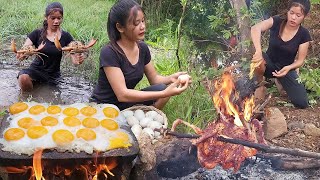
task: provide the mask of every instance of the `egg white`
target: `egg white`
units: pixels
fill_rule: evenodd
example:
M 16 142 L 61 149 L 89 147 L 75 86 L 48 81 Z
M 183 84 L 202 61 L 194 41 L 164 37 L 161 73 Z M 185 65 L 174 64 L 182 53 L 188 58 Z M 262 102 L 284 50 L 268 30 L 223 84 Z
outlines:
M 46 103 L 29 102 L 25 102 L 29 107 L 24 111 L 14 115 L 10 115 L 7 119 L 9 125 L 6 129 L 13 128 L 19 128 L 24 130 L 26 134 L 22 139 L 15 141 L 6 141 L 2 135 L 0 139 L 0 142 L 3 146 L 2 150 L 14 152 L 18 154 L 24 154 L 31 155 L 38 149 L 56 149 L 59 151 L 63 151 L 78 152 L 82 151 L 86 152 L 90 154 L 96 151 L 106 151 L 110 145 L 109 141 L 111 137 L 116 137 L 118 132 L 124 132 L 128 134 L 131 144 L 133 140 L 129 133 L 119 128 L 127 123 L 123 115 L 117 106 L 110 104 L 81 103 L 76 103 L 69 105 L 58 105 L 61 109 L 60 113 L 52 115 L 47 113 L 46 111 L 37 115 L 33 115 L 28 112 L 30 108 L 35 105 L 43 105 L 46 109 L 51 105 Z M 101 122 L 102 120 L 106 118 L 102 110 L 107 107 L 113 107 L 119 112 L 119 116 L 113 119 L 118 123 L 119 129 L 111 131 L 101 126 L 101 125 L 95 128 L 91 128 L 96 134 L 96 139 L 88 141 L 81 138 L 77 138 L 76 133 L 80 128 L 86 128 L 82 124 L 74 127 L 70 127 L 64 124 L 63 121 L 67 116 L 62 113 L 65 108 L 72 107 L 79 109 L 79 113 L 76 117 L 82 122 L 87 116 L 81 114 L 80 110 L 85 106 L 90 106 L 96 109 L 98 112 L 91 116 L 92 117 L 97 119 Z M 37 125 L 41 126 L 41 120 L 46 116 L 51 116 L 56 118 L 58 120 L 58 124 L 55 126 L 45 126 L 49 132 L 40 138 L 34 139 L 29 138 L 27 134 L 27 130 L 22 128 L 18 126 L 18 121 L 22 118 L 26 117 L 30 117 L 34 119 Z M 72 143 L 62 146 L 55 143 L 52 137 L 52 135 L 55 131 L 61 129 L 69 130 L 73 134 L 75 139 Z

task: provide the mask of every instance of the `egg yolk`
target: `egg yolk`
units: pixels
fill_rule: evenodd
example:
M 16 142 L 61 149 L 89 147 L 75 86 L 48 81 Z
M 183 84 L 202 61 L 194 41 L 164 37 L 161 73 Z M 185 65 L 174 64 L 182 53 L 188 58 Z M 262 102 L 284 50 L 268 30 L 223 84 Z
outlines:
M 122 132 L 118 132 L 117 135 L 117 137 L 114 137 L 110 138 L 110 144 L 108 148 L 108 149 L 123 148 L 127 148 L 133 145 L 129 142 L 129 137 L 126 133 Z
M 37 115 L 45 111 L 45 107 L 42 105 L 34 105 L 36 106 L 32 106 L 29 110 L 29 113 L 35 115 Z
M 57 114 L 61 112 L 61 108 L 60 107 L 56 105 L 51 105 L 53 106 L 49 106 L 47 109 L 48 114 Z
M 69 107 L 63 110 L 63 114 L 67 115 L 68 116 L 75 116 L 79 114 L 79 110 L 77 108 Z
M 70 131 L 62 129 L 55 131 L 52 135 L 53 140 L 56 144 L 60 145 L 64 145 L 69 144 L 74 140 L 74 136 Z
M 116 109 L 112 107 L 107 107 L 103 109 L 103 112 L 106 117 L 110 118 L 114 118 L 118 116 L 119 115 L 119 111 Z
M 79 129 L 76 134 L 77 138 L 82 138 L 87 141 L 93 140 L 96 139 L 96 134 L 92 129 L 86 128 L 82 128 L 84 129 Z
M 34 125 L 35 125 L 36 121 L 33 119 L 29 117 L 24 117 L 26 118 L 22 118 L 18 121 L 18 125 L 23 128 L 27 129 Z
M 99 126 L 100 124 L 100 122 L 95 118 L 90 118 L 92 117 L 83 119 L 82 124 L 84 126 L 88 128 L 95 128 Z
M 70 116 L 72 117 L 67 117 L 63 120 L 64 124 L 70 127 L 78 126 L 81 125 L 81 122 L 78 118 L 74 117 Z
M 84 115 L 87 116 L 91 116 L 95 114 L 97 111 L 96 109 L 90 106 L 88 106 L 83 108 L 79 111 Z
M 41 124 L 44 126 L 54 126 L 58 124 L 58 120 L 55 118 L 51 116 L 46 116 L 48 117 L 43 117 L 45 118 L 41 119 Z
M 18 140 L 24 137 L 25 133 L 22 129 L 18 128 L 12 128 L 8 129 L 4 134 L 4 138 L 8 141 L 11 141 Z
M 12 114 L 16 114 L 26 110 L 28 107 L 28 105 L 26 103 L 22 102 L 18 102 L 16 103 L 15 103 L 9 107 L 9 112 Z
M 111 119 L 105 119 L 101 121 L 101 126 L 109 130 L 114 130 L 118 129 L 119 125 L 118 127 L 118 123 Z
M 32 139 L 36 139 L 41 137 L 48 133 L 48 131 L 45 127 L 41 126 L 32 126 L 34 127 L 30 127 L 27 131 L 28 138 L 29 136 Z

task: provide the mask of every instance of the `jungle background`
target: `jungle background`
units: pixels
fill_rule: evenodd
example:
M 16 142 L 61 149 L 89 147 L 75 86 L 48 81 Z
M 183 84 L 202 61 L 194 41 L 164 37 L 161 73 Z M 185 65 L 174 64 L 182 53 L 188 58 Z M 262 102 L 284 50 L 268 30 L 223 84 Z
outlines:
M 219 78 L 224 68 L 230 65 L 239 64 L 244 72 L 248 70 L 253 51 L 249 34 L 250 27 L 259 21 L 284 12 L 287 6 L 288 0 L 161 0 L 138 0 L 145 12 L 147 20 L 147 31 L 145 40 L 150 47 L 154 63 L 158 72 L 164 75 L 168 75 L 178 71 L 186 71 L 192 76 L 193 82 L 189 89 L 180 95 L 172 98 L 164 110 L 171 124 L 177 117 L 203 128 L 217 117 L 212 100 L 204 85 L 207 80 Z M 63 29 L 71 33 L 75 39 L 87 42 L 93 37 L 99 40 L 93 48 L 85 64 L 76 70 L 77 75 L 83 76 L 94 85 L 98 76 L 98 67 L 100 50 L 108 41 L 106 26 L 108 12 L 115 0 L 60 0 L 64 7 L 64 16 Z M 300 70 L 300 81 L 304 83 L 308 91 L 310 106 L 307 110 L 296 110 L 286 98 L 280 96 L 275 86 L 271 84 L 267 91 L 273 95 L 270 105 L 280 107 L 287 117 L 292 117 L 295 112 L 300 115 L 287 121 L 301 120 L 314 122 L 316 126 L 320 127 L 319 121 L 320 73 L 319 65 L 320 51 L 320 0 L 311 0 L 312 4 L 311 12 L 305 20 L 303 25 L 309 29 L 313 39 L 305 65 Z M 20 46 L 24 40 L 26 35 L 36 28 L 41 27 L 45 8 L 50 1 L 46 0 L 24 0 L 20 1 L 0 0 L 0 42 L 1 56 L 5 56 L 4 61 L 9 57 L 14 58 L 14 54 L 7 56 L 11 38 L 20 39 Z M 298 146 L 294 147 L 310 150 L 319 151 L 319 146 Z M 268 32 L 263 35 L 263 48 L 267 48 Z M 137 90 L 148 85 L 146 78 L 137 86 Z M 64 74 L 75 73 L 66 68 Z M 288 146 L 293 143 L 294 135 L 291 140 L 287 142 Z M 189 133 L 191 129 L 181 129 Z

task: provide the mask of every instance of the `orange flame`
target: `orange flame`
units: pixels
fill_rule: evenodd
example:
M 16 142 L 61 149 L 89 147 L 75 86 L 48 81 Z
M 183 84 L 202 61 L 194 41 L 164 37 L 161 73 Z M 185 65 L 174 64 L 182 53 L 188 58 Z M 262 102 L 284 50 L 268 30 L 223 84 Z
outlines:
M 231 73 L 227 72 L 225 72 L 222 76 L 221 80 L 215 82 L 215 92 L 212 98 L 213 98 L 214 103 L 215 107 L 218 111 L 218 112 L 227 117 L 229 116 L 233 116 L 234 118 L 234 124 L 240 127 L 244 126 L 240 118 L 241 117 L 243 117 L 245 121 L 249 122 L 251 118 L 253 112 L 254 104 L 254 99 L 253 95 L 251 98 L 245 100 L 242 105 L 243 109 L 243 115 L 240 111 L 240 107 L 234 103 L 235 101 L 239 99 L 238 95 L 238 91 L 237 93 L 235 87 Z
M 87 165 L 76 165 L 70 169 L 59 166 L 50 167 L 46 168 L 46 173 L 47 171 L 50 173 L 57 175 L 64 175 L 67 177 L 71 176 L 75 169 L 83 172 L 85 177 L 89 179 L 94 179 L 92 180 L 98 179 L 98 175 L 102 172 L 105 177 L 107 180 L 107 174 L 111 175 L 112 176 L 116 176 L 110 171 L 112 170 L 118 166 L 117 157 L 108 157 L 101 163 L 97 164 L 97 159 L 92 160 L 94 161 L 88 161 L 90 162 L 85 164 Z M 33 160 L 33 168 L 32 166 L 10 167 L 12 166 L 4 167 L 7 173 L 23 174 L 27 172 L 28 170 L 32 169 L 32 174 L 30 178 L 31 179 L 35 178 L 37 180 L 42 180 L 46 179 L 43 176 L 41 158 L 43 150 L 39 150 L 34 153 Z
M 254 103 L 254 99 L 253 95 L 250 99 L 246 99 L 244 103 L 244 119 L 248 122 L 249 122 L 253 113 Z
M 33 165 L 34 175 L 36 178 L 36 180 L 40 180 L 45 178 L 42 177 L 42 171 L 41 158 L 43 150 L 41 149 L 39 150 L 38 150 L 34 153 L 33 160 Z

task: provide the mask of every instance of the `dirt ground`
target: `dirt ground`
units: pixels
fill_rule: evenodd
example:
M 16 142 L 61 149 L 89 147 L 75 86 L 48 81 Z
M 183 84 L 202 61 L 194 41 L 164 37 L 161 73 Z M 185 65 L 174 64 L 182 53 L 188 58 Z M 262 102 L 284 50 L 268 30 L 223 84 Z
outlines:
M 320 126 L 320 104 L 313 105 L 306 109 L 298 109 L 294 107 L 289 106 L 284 102 L 288 101 L 286 97 L 282 97 L 279 95 L 274 95 L 274 96 L 266 107 L 277 107 L 285 115 L 288 126 L 288 133 L 287 133 L 280 137 L 276 138 L 269 142 L 274 145 L 290 148 L 296 148 L 308 151 L 311 151 L 320 153 L 320 140 L 319 142 L 320 137 L 316 137 L 305 135 L 303 129 L 303 125 L 310 123 L 314 124 L 318 129 Z M 298 126 L 294 126 L 294 124 Z

